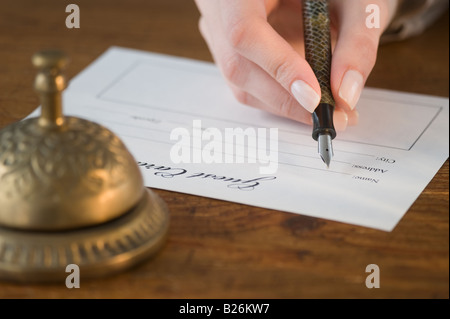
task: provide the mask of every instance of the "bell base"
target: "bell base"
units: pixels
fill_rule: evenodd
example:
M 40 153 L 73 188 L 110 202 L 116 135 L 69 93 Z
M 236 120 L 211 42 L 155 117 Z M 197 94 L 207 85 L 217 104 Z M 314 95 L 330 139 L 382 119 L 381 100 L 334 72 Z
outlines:
M 72 269 L 65 271 L 68 265 L 74 264 L 78 266 L 80 279 L 107 276 L 127 269 L 151 257 L 159 251 L 166 239 L 169 226 L 169 212 L 166 205 L 158 195 L 146 188 L 144 195 L 137 205 L 128 212 L 115 219 L 96 226 L 87 227 L 64 231 L 26 231 L 3 227 L 0 227 L 0 280 L 23 282 L 65 282 L 66 277 L 70 274 Z

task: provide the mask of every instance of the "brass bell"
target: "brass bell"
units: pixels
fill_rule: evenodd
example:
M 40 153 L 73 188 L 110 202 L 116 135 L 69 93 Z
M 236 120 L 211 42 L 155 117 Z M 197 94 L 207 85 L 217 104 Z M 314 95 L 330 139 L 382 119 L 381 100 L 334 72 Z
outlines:
M 77 117 L 62 116 L 62 92 L 66 87 L 66 81 L 62 71 L 68 62 L 67 56 L 61 51 L 49 50 L 36 53 L 31 59 L 38 72 L 34 85 L 41 98 L 41 114 L 39 118 L 30 118 L 10 125 L 0 131 L 0 279 L 27 282 L 40 282 L 62 280 L 67 276 L 66 267 L 71 264 L 78 265 L 81 279 L 107 275 L 121 271 L 149 258 L 161 248 L 167 236 L 169 221 L 169 213 L 166 205 L 159 196 L 144 186 L 142 176 L 136 162 L 122 141 L 112 132 L 99 124 Z

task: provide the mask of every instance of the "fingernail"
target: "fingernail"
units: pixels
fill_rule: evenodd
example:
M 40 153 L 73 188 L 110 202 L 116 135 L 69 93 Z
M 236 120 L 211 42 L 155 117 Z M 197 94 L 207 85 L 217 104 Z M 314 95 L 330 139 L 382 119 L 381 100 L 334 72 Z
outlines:
M 348 121 L 349 119 L 347 114 L 345 111 L 338 109 L 336 110 L 335 111 L 333 117 L 333 123 L 337 131 L 345 131 L 348 125 Z
M 354 109 L 360 97 L 363 87 L 363 81 L 364 83 L 363 77 L 358 71 L 352 70 L 348 70 L 345 74 L 342 81 L 339 91 L 339 95 L 346 103 L 351 110 Z
M 291 93 L 300 104 L 304 108 L 311 113 L 315 110 L 320 101 L 320 97 L 315 90 L 306 83 L 300 80 L 296 80 L 291 86 Z

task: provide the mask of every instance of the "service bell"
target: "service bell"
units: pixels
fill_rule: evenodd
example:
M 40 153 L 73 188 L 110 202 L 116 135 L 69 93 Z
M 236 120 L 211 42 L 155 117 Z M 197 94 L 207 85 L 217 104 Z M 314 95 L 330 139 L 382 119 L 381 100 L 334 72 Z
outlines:
M 77 117 L 64 116 L 62 112 L 62 93 L 66 86 L 66 81 L 62 71 L 69 60 L 62 51 L 50 50 L 36 53 L 31 59 L 38 72 L 34 85 L 41 98 L 41 114 L 39 118 L 29 118 L 10 125 L 0 131 L 0 279 L 16 281 L 35 282 L 62 280 L 67 276 L 66 267 L 72 264 L 79 266 L 81 278 L 108 275 L 128 268 L 152 256 L 162 247 L 167 235 L 169 223 L 169 213 L 166 205 L 158 195 L 144 186 L 142 176 L 135 160 L 121 140 L 112 132 L 99 124 Z

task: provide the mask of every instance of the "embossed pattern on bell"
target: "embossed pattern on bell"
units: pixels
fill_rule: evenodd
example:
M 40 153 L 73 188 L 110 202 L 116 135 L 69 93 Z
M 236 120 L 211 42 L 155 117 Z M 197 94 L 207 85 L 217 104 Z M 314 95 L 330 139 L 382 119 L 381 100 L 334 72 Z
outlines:
M 133 207 L 142 196 L 143 182 L 135 162 L 123 143 L 109 130 L 95 123 L 73 117 L 67 117 L 64 130 L 47 130 L 39 125 L 36 119 L 28 119 L 8 128 L 0 134 L 0 204 L 7 213 L 0 213 L 0 225 L 31 229 L 56 229 L 73 228 L 101 223 L 114 218 Z M 62 209 L 65 217 L 58 217 Z

